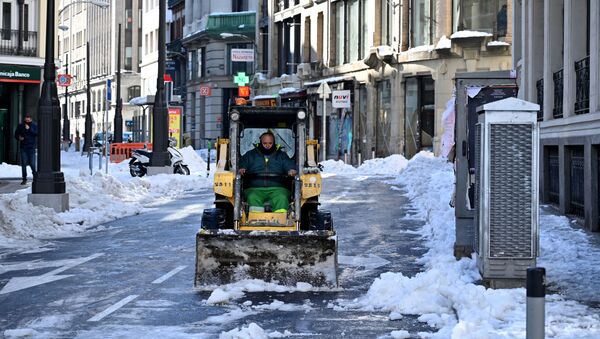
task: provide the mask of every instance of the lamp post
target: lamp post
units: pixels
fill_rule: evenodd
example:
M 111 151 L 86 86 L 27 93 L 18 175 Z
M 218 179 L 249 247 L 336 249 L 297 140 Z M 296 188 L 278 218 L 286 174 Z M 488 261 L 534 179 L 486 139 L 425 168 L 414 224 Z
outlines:
M 57 91 L 55 62 L 54 58 L 55 38 L 55 0 L 47 0 L 46 42 L 44 72 L 44 80 L 38 104 L 38 120 L 39 124 L 38 143 L 38 171 L 34 175 L 32 186 L 32 193 L 28 197 L 28 201 L 33 204 L 51 207 L 58 211 L 62 212 L 68 209 L 68 196 L 64 179 L 64 175 L 61 171 L 60 147 L 59 143 L 60 137 L 60 110 Z
M 117 64 L 116 87 L 116 104 L 114 122 L 114 132 L 113 137 L 115 143 L 119 143 L 123 142 L 122 138 L 123 130 L 122 106 L 121 91 L 121 23 L 118 26 L 118 36 L 117 59 Z
M 156 173 L 163 173 L 169 161 L 167 149 L 168 135 L 168 112 L 165 99 L 164 79 L 166 52 L 166 36 L 165 32 L 166 20 L 166 0 L 159 0 L 159 18 L 158 41 L 158 67 L 157 88 L 155 96 L 154 107 L 152 118 L 153 126 L 153 154 L 151 160 L 151 165 L 148 172 L 149 174 Z M 162 166 L 163 170 L 158 169 Z

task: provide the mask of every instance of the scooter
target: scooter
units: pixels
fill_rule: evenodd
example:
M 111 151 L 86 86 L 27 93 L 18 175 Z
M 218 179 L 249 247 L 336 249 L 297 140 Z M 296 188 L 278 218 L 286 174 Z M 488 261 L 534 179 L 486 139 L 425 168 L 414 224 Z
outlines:
M 143 177 L 147 172 L 147 168 L 150 164 L 152 157 L 152 151 L 148 151 L 147 149 L 138 149 L 132 151 L 132 157 L 129 163 L 129 167 L 131 176 L 136 177 L 134 176 Z M 173 174 L 190 175 L 190 171 L 187 165 L 183 161 L 183 155 L 174 147 L 176 143 L 175 139 L 169 138 L 169 145 L 167 149 L 170 160 L 170 165 L 173 169 Z

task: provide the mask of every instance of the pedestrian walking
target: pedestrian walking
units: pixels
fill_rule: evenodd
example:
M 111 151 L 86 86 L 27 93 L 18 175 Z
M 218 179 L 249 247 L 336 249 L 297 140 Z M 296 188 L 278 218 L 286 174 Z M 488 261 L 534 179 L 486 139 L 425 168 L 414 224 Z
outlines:
M 32 174 L 35 178 L 36 172 L 36 163 L 35 152 L 37 145 L 37 133 L 38 135 L 37 125 L 32 120 L 31 115 L 25 114 L 24 122 L 18 125 L 13 136 L 19 141 L 20 147 L 20 162 L 22 169 L 22 180 L 21 185 L 25 185 L 27 182 L 27 166 L 29 165 L 32 171 Z

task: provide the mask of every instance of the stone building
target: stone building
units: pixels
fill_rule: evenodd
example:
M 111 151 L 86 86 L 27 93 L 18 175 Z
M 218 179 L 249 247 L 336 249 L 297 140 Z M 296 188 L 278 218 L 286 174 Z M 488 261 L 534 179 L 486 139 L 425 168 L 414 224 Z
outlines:
M 513 60 L 519 74 L 520 98 L 537 103 L 542 107 L 539 114 L 540 126 L 540 197 L 542 202 L 556 204 L 562 213 L 575 215 L 583 218 L 587 228 L 594 231 L 600 230 L 599 184 L 600 170 L 599 161 L 600 137 L 599 132 L 600 122 L 600 2 L 592 0 L 537 0 L 533 1 L 517 1 L 514 10 L 515 42 L 513 46 Z
M 237 96 L 238 85 L 234 82 L 234 75 L 243 71 L 249 79 L 253 77 L 258 67 L 255 62 L 232 61 L 232 56 L 240 50 L 249 51 L 256 61 L 255 36 L 257 0 L 210 1 L 186 0 L 184 10 L 185 23 L 181 43 L 187 52 L 186 83 L 187 95 L 186 99 L 184 131 L 189 134 L 191 144 L 196 148 L 206 147 L 207 143 L 219 137 L 227 136 L 229 128 L 227 114 L 230 101 Z
M 332 90 L 350 90 L 351 108 L 331 108 L 327 103 L 327 158 L 342 158 L 346 153 L 354 164 L 361 160 L 398 153 L 410 157 L 422 150 L 429 150 L 439 153 L 441 136 L 443 132 L 441 117 L 453 88 L 453 77 L 456 72 L 511 70 L 512 20 L 512 0 L 495 0 L 491 1 L 461 0 L 445 1 L 437 0 L 354 0 L 340 1 L 318 0 L 292 0 L 270 1 L 260 1 L 258 15 L 257 46 L 268 66 L 254 84 L 260 94 L 279 95 L 295 91 L 305 91 L 305 101 L 317 130 L 316 137 L 320 136 L 322 101 L 316 92 L 322 82 L 327 82 Z

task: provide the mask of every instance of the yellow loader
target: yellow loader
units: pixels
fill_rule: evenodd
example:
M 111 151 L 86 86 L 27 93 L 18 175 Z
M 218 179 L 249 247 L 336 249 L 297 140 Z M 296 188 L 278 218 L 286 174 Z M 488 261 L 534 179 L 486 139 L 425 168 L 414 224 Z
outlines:
M 202 223 L 196 238 L 196 265 L 195 286 L 212 286 L 230 283 L 245 279 L 260 279 L 265 281 L 294 286 L 299 282 L 305 282 L 315 286 L 337 287 L 337 239 L 330 212 L 318 208 L 322 185 L 321 168 L 316 159 L 318 142 L 307 138 L 306 110 L 301 108 L 250 106 L 232 106 L 229 111 L 230 139 L 217 139 L 217 168 L 214 178 L 215 207 L 203 210 Z M 251 210 L 244 200 L 244 178 L 238 174 L 239 162 L 242 155 L 253 148 L 260 135 L 268 130 L 275 134 L 275 141 L 297 165 L 298 173 L 295 177 L 279 178 L 286 181 L 290 192 L 290 205 L 287 213 L 270 213 L 268 204 L 263 212 Z

